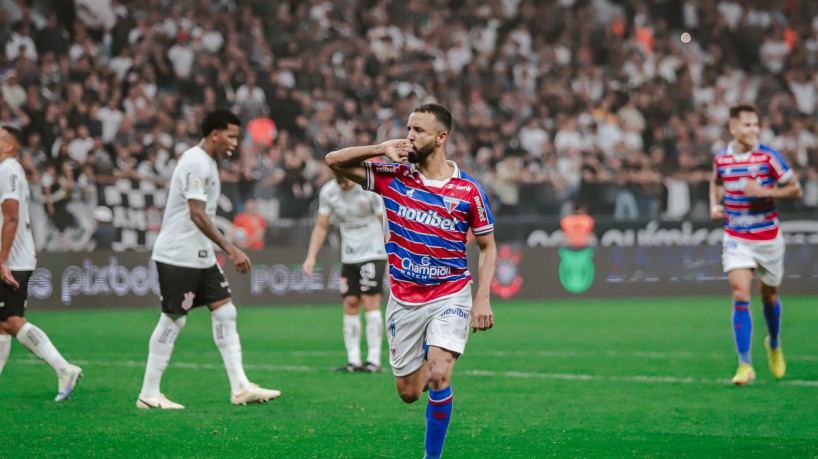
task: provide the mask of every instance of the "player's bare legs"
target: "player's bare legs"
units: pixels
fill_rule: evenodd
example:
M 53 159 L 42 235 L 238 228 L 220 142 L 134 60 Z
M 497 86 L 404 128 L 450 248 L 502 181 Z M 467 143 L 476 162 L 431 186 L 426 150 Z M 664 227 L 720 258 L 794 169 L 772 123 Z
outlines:
M 408 404 L 419 400 L 425 386 L 428 381 L 429 393 L 426 414 L 426 427 L 425 446 L 427 458 L 436 458 L 440 456 L 449 422 L 453 405 L 452 391 L 450 385 L 451 376 L 456 358 L 456 354 L 444 349 L 434 346 L 429 346 L 426 363 L 410 375 L 402 377 L 395 377 L 396 386 L 401 399 Z
M 381 353 L 383 337 L 383 316 L 381 312 L 381 294 L 373 295 L 361 295 L 361 303 L 363 307 L 366 324 L 367 352 L 366 361 L 360 371 L 367 372 L 379 372 L 381 369 Z
M 736 385 L 744 385 L 751 382 L 755 379 L 755 373 L 752 367 L 751 353 L 752 323 L 750 311 L 750 289 L 752 284 L 753 272 L 750 268 L 741 268 L 728 271 L 728 278 L 732 291 L 733 306 L 732 319 L 733 332 L 739 361 L 739 367 L 732 381 Z
M 243 367 L 241 345 L 237 328 L 237 309 L 230 298 L 207 304 L 211 312 L 213 339 L 222 356 L 227 373 L 231 389 L 231 403 L 238 405 L 245 405 L 249 403 L 262 403 L 280 396 L 280 391 L 262 388 L 248 380 Z
M 82 374 L 82 369 L 67 362 L 43 331 L 35 325 L 28 322 L 23 317 L 15 316 L 10 316 L 7 320 L 0 322 L 3 333 L 0 337 L 0 348 L 5 347 L 5 350 L 0 349 L 0 353 L 5 353 L 0 358 L 0 372 L 5 363 L 10 349 L 10 336 L 14 336 L 20 343 L 35 355 L 50 365 L 58 377 L 58 393 L 54 401 L 63 401 L 69 398 Z M 3 340 L 3 336 L 8 337 Z

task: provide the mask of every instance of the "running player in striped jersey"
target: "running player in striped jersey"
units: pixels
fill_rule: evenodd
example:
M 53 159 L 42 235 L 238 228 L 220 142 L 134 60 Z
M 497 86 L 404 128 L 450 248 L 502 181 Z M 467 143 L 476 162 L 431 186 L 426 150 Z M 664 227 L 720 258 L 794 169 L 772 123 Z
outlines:
M 491 280 L 494 274 L 496 257 L 494 222 L 486 195 L 481 186 L 445 156 L 445 149 L 452 123 L 451 113 L 442 105 L 426 104 L 415 108 L 408 120 L 406 139 L 394 139 L 378 145 L 345 148 L 327 155 L 326 162 L 331 168 L 383 196 L 388 227 L 386 249 L 388 257 L 391 292 L 386 314 L 391 363 L 398 393 L 407 404 L 417 401 L 428 384 L 429 394 L 426 415 L 425 457 L 440 457 L 452 409 L 452 392 L 450 381 L 455 360 L 464 352 L 469 330 L 488 330 L 495 324 L 489 299 Z M 472 301 L 472 276 L 467 267 L 466 241 L 469 228 L 474 233 L 480 252 L 478 265 L 479 285 Z M 379 156 L 387 156 L 393 163 L 365 162 Z
M 784 242 L 780 233 L 776 199 L 799 199 L 803 194 L 797 178 L 780 153 L 767 146 L 759 144 L 760 128 L 757 110 L 748 104 L 731 107 L 729 129 L 734 140 L 714 158 L 714 167 L 710 187 L 711 219 L 724 220 L 723 265 L 732 289 L 733 310 L 732 322 L 739 363 L 738 369 L 732 381 L 736 385 L 744 385 L 753 381 L 756 375 L 751 362 L 752 323 L 749 308 L 753 272 L 757 270 L 760 292 L 768 334 L 765 344 L 771 373 L 777 378 L 782 378 L 786 370 L 780 339 L 781 306 L 778 294 L 783 277 Z

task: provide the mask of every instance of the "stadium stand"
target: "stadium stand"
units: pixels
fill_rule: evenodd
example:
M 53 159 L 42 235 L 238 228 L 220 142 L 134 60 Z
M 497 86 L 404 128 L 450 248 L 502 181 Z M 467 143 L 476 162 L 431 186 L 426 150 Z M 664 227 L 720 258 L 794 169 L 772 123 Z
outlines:
M 156 0 L 0 0 L 0 38 L 6 51 L 0 58 L 0 123 L 21 127 L 28 142 L 22 159 L 32 184 L 34 228 L 39 250 L 87 250 L 93 247 L 99 205 L 109 207 L 117 250 L 149 248 L 160 220 L 166 182 L 179 153 L 198 140 L 198 123 L 204 112 L 219 106 L 231 107 L 252 130 L 245 135 L 239 152 L 221 168 L 224 200 L 219 213 L 227 223 L 253 198 L 274 236 L 277 222 L 310 219 L 319 187 L 331 177 L 320 158 L 337 147 L 374 142 L 404 135 L 403 121 L 412 107 L 433 98 L 453 111 L 452 158 L 486 185 L 499 218 L 568 214 L 576 202 L 584 203 L 591 215 L 626 220 L 656 218 L 671 220 L 707 218 L 707 186 L 713 153 L 726 144 L 727 106 L 740 101 L 756 103 L 764 118 L 762 141 L 784 152 L 805 186 L 804 198 L 785 210 L 815 215 L 818 204 L 818 142 L 816 120 L 818 86 L 818 3 L 792 0 L 549 0 L 322 1 L 230 0 L 183 2 Z

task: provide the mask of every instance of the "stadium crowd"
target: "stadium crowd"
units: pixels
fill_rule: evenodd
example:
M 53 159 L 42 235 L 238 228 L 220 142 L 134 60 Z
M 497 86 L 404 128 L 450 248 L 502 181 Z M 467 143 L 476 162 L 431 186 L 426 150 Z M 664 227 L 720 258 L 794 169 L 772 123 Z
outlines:
M 714 154 L 726 145 L 728 106 L 738 102 L 755 103 L 763 116 L 762 141 L 782 151 L 802 180 L 806 194 L 790 210 L 814 213 L 818 207 L 818 2 L 787 0 L 321 0 L 299 1 L 257 0 L 74 0 L 0 0 L 0 38 L 6 49 L 0 60 L 0 124 L 20 127 L 28 140 L 22 159 L 32 185 L 32 216 L 38 248 L 84 250 L 99 224 L 112 221 L 99 199 L 129 179 L 161 189 L 169 178 L 177 155 L 199 140 L 198 124 L 204 112 L 220 106 L 232 107 L 245 124 L 241 149 L 222 165 L 222 191 L 232 204 L 221 209 L 228 219 L 247 212 L 268 222 L 311 217 L 320 186 L 332 177 L 322 160 L 325 153 L 344 146 L 373 143 L 405 135 L 405 121 L 413 106 L 433 99 L 451 108 L 455 120 L 450 156 L 487 186 L 497 216 L 565 215 L 577 202 L 585 205 L 591 215 L 628 219 L 708 218 L 707 188 Z

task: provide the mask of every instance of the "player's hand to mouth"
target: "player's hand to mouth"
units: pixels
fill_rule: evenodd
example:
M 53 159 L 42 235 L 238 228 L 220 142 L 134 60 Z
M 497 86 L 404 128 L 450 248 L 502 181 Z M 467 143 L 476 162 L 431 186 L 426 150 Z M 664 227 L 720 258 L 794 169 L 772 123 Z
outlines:
M 392 161 L 396 163 L 403 163 L 407 161 L 410 153 L 415 153 L 415 148 L 411 141 L 407 139 L 393 139 L 382 143 L 382 145 L 386 148 L 385 155 Z

